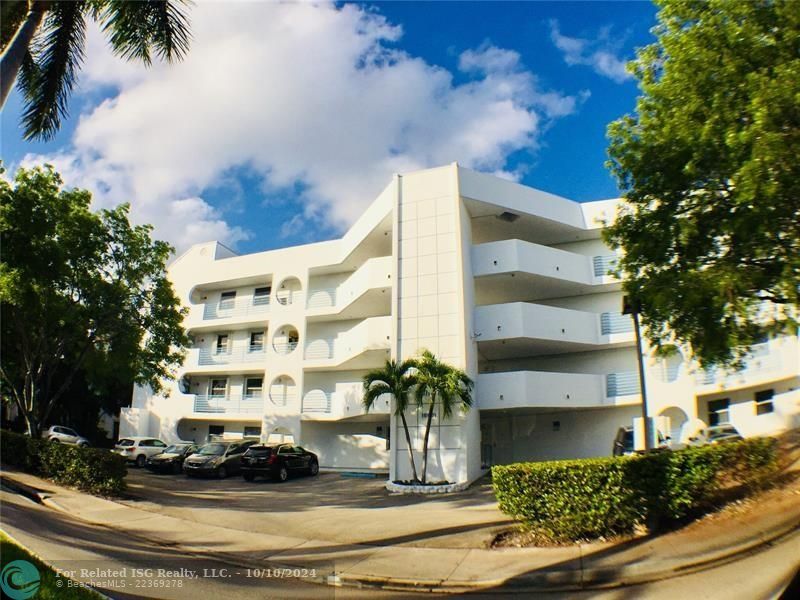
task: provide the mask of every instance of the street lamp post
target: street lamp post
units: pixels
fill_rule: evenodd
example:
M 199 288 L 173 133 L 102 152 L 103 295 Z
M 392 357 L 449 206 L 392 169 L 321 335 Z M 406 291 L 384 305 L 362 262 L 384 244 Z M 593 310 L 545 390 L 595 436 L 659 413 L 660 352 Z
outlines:
M 623 315 L 631 314 L 633 320 L 635 333 L 637 356 L 640 391 L 642 402 L 642 415 L 644 423 L 645 451 L 652 449 L 652 444 L 651 425 L 648 412 L 648 408 L 646 388 L 644 362 L 642 347 L 639 317 L 641 310 L 641 305 L 638 301 L 631 303 L 628 296 L 623 296 Z

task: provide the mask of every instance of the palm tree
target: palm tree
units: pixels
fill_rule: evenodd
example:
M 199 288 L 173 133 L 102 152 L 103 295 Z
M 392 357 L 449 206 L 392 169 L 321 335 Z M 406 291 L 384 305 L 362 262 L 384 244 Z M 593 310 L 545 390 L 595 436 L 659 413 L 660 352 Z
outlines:
M 405 415 L 409 402 L 410 391 L 416 382 L 414 372 L 417 361 L 410 359 L 399 363 L 394 360 L 387 360 L 383 368 L 371 371 L 363 377 L 364 394 L 362 402 L 367 413 L 378 398 L 385 394 L 391 395 L 395 401 L 394 414 L 401 419 L 407 443 L 414 483 L 419 481 L 415 464 L 411 439 Z
M 181 59 L 188 49 L 190 37 L 187 18 L 180 5 L 189 4 L 189 0 L 143 0 L 135 1 L 113 0 L 3 0 L 2 55 L 0 59 L 0 109 L 4 106 L 15 80 L 25 100 L 22 121 L 25 139 L 49 139 L 53 137 L 68 114 L 68 101 L 84 56 L 86 19 L 91 18 L 101 25 L 115 54 L 127 60 L 136 59 L 150 66 L 153 54 L 170 62 Z
M 417 372 L 415 376 L 417 385 L 415 394 L 417 405 L 422 407 L 426 398 L 430 401 L 427 417 L 423 446 L 422 483 L 426 483 L 429 436 L 435 407 L 438 401 L 441 407 L 440 421 L 451 416 L 457 406 L 466 412 L 472 405 L 472 399 L 471 392 L 474 384 L 465 372 L 439 360 L 435 355 L 428 350 L 424 350 L 420 359 L 416 361 Z

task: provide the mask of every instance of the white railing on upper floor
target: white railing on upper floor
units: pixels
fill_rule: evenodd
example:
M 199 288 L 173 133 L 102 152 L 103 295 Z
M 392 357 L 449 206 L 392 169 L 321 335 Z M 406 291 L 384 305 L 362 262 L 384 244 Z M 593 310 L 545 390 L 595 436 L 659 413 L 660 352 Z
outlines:
M 263 414 L 264 410 L 264 395 L 197 395 L 194 399 L 193 409 L 195 413 L 234 414 Z
M 203 310 L 203 320 L 209 320 L 222 319 L 262 315 L 270 311 L 270 297 L 264 297 L 262 298 L 243 298 L 232 301 L 226 301 L 210 303 L 205 304 Z
M 596 277 L 613 276 L 612 272 L 617 268 L 619 256 L 613 254 L 609 255 L 594 256 L 593 263 L 594 274 Z
M 233 348 L 229 351 L 225 350 L 219 351 L 215 349 L 200 348 L 198 363 L 201 366 L 217 365 L 242 363 L 263 362 L 265 359 L 264 345 L 250 345 L 250 346 L 238 348 Z

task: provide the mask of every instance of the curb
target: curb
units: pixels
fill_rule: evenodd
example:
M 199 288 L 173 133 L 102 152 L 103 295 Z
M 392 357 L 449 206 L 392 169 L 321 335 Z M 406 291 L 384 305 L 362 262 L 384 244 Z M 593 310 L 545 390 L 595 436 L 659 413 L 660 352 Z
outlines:
M 616 588 L 647 583 L 708 570 L 756 553 L 766 546 L 771 546 L 800 531 L 800 522 L 790 522 L 769 532 L 753 536 L 733 546 L 665 567 L 665 560 L 656 568 L 648 568 L 647 563 L 635 563 L 623 566 L 566 570 L 552 570 L 542 569 L 532 573 L 505 579 L 468 580 L 460 581 L 442 579 L 420 580 L 373 575 L 349 575 L 330 572 L 302 578 L 306 582 L 338 587 L 354 587 L 416 592 L 434 592 L 451 594 L 502 587 L 502 593 L 522 593 Z M 5 473 L 0 478 L 7 487 L 14 489 L 35 502 L 88 523 L 114 531 L 124 531 L 125 535 L 159 546 L 169 546 L 191 556 L 212 558 L 226 564 L 246 568 L 269 568 L 295 571 L 305 567 L 268 560 L 250 561 L 241 558 L 233 559 L 225 553 L 204 549 L 192 549 L 180 544 L 170 544 L 123 530 L 111 525 L 96 523 L 70 513 L 49 495 L 10 478 Z M 310 571 L 317 572 L 318 568 L 304 568 Z

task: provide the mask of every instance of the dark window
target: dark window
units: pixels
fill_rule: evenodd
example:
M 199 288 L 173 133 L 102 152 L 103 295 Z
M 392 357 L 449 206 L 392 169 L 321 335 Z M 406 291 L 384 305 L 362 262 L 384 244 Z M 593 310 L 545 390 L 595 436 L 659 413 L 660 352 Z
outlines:
M 262 395 L 263 383 L 263 378 L 247 378 L 245 388 L 245 397 L 256 397 Z M 259 430 L 260 433 L 260 427 Z
M 209 435 L 222 435 L 224 432 L 224 425 L 209 425 Z
M 236 295 L 236 291 L 227 291 L 221 293 L 219 305 L 219 309 L 230 309 L 234 308 Z
M 244 436 L 248 437 L 255 436 L 260 436 L 261 432 L 261 426 L 244 426 Z
M 217 336 L 216 349 L 216 353 L 219 354 L 227 353 L 229 345 L 229 336 L 226 334 L 222 334 Z
M 166 444 L 163 442 L 159 440 L 152 440 L 153 444 L 152 445 L 156 447 L 160 447 L 162 448 L 166 447 Z
M 255 288 L 254 292 L 253 301 L 253 305 L 260 305 L 269 304 L 269 302 L 271 291 L 271 287 L 263 287 Z
M 227 379 L 212 379 L 210 386 L 210 395 L 216 397 L 225 397 L 227 390 Z
M 774 394 L 774 389 L 769 389 L 756 392 L 755 394 L 756 410 L 756 415 L 760 415 L 772 413 L 774 410 L 773 400 Z
M 259 352 L 263 350 L 264 338 L 264 331 L 259 331 L 257 332 L 251 332 L 250 337 L 250 352 Z
M 139 447 L 151 447 L 154 445 L 153 442 L 155 440 L 143 440 L 139 442 Z
M 730 400 L 727 398 L 723 399 L 708 401 L 709 425 L 713 426 L 729 422 L 729 408 Z

